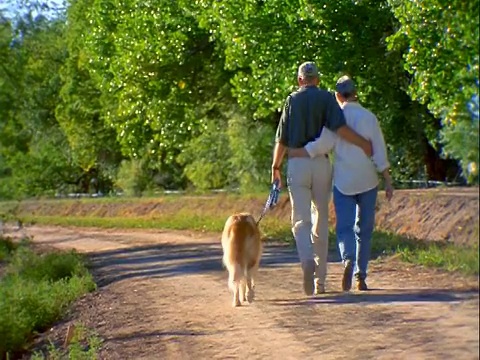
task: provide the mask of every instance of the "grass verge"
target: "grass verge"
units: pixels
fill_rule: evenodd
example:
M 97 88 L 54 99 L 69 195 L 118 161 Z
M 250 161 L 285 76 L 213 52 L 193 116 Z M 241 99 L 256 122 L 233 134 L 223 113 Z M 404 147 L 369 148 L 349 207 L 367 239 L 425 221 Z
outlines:
M 94 360 L 98 359 L 97 353 L 100 349 L 102 341 L 95 332 L 79 323 L 74 325 L 73 335 L 70 342 L 66 348 L 67 349 L 61 349 L 57 347 L 52 343 L 43 351 L 35 351 L 32 355 L 31 360 L 61 360 L 65 359 L 80 360 Z
M 1 239 L 0 242 L 0 264 L 8 258 L 17 247 L 18 246 L 14 242 L 9 239 Z
M 372 242 L 372 256 L 377 256 L 383 254 L 399 254 L 402 261 L 441 269 L 453 272 L 458 272 L 468 276 L 478 276 L 479 272 L 479 249 L 478 244 L 473 246 L 464 246 L 446 242 L 426 241 L 405 237 L 390 233 L 376 231 L 373 235 Z
M 479 251 L 478 246 L 462 246 L 449 243 L 418 240 L 386 232 L 377 231 L 373 233 L 372 246 L 372 258 L 384 254 L 400 254 L 400 258 L 405 261 L 430 267 L 435 267 L 450 271 L 454 271 L 469 275 L 479 275 Z M 208 232 L 219 232 L 223 230 L 224 218 L 211 214 L 199 214 L 194 210 L 190 211 L 183 209 L 177 213 L 143 217 L 137 216 L 113 217 L 71 216 L 67 217 L 57 216 L 28 216 L 24 217 L 26 221 L 52 225 L 110 228 L 124 228 L 188 230 Z M 262 231 L 268 238 L 293 243 L 289 224 L 273 217 L 263 219 L 261 225 Z M 331 251 L 336 251 L 335 233 L 331 230 L 329 243 Z
M 4 274 L 0 281 L 0 358 L 4 359 L 26 350 L 37 332 L 42 332 L 56 321 L 60 319 L 71 302 L 83 294 L 95 289 L 95 284 L 82 256 L 73 251 L 67 252 L 51 252 L 40 254 L 33 251 L 26 240 L 17 245 L 12 243 L 9 239 L 0 238 L 0 249 L 9 249 L 0 264 L 5 268 Z

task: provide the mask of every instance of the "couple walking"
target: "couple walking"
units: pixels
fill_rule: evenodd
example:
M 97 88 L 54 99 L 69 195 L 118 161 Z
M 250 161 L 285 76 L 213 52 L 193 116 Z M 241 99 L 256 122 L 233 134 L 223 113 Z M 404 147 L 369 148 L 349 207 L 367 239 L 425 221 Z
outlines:
M 346 75 L 337 80 L 335 96 L 319 87 L 319 72 L 314 62 L 305 62 L 299 66 L 297 77 L 299 88 L 287 97 L 277 129 L 272 165 L 272 182 L 276 180 L 281 184 L 281 167 L 284 157 L 287 157 L 287 183 L 292 209 L 292 229 L 303 271 L 303 286 L 306 295 L 324 293 L 327 270 L 328 240 L 328 207 L 333 184 L 333 199 L 336 216 L 337 243 L 344 266 L 342 285 L 344 291 L 350 290 L 355 276 L 357 290 L 368 290 L 366 281 L 372 234 L 375 222 L 375 210 L 378 188 L 378 172 L 383 173 L 387 199 L 391 199 L 393 192 L 384 138 L 375 115 L 359 104 L 354 82 Z M 334 166 L 330 163 L 329 155 L 334 156 Z M 312 204 L 315 211 L 312 216 Z

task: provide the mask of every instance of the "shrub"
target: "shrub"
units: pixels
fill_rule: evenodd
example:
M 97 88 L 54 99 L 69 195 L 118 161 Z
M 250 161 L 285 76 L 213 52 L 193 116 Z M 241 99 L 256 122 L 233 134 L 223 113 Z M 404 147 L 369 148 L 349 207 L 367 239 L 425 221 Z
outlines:
M 10 255 L 6 257 L 8 263 L 6 275 L 0 280 L 0 358 L 5 358 L 5 354 L 14 353 L 25 349 L 35 332 L 43 330 L 61 317 L 69 304 L 83 294 L 95 289 L 95 284 L 81 256 L 72 251 L 68 253 L 57 252 L 38 255 L 26 246 L 20 246 L 14 251 L 10 249 Z M 3 245 L 5 249 L 11 245 Z M 7 241 L 1 243 L 9 244 Z
M 16 245 L 11 239 L 7 238 L 0 238 L 0 261 L 2 261 L 9 257 L 16 247 Z
M 124 160 L 120 165 L 117 176 L 116 181 L 116 185 L 124 191 L 126 195 L 131 196 L 140 196 L 142 192 L 146 190 L 149 184 L 150 179 L 147 173 L 144 168 L 141 160 Z

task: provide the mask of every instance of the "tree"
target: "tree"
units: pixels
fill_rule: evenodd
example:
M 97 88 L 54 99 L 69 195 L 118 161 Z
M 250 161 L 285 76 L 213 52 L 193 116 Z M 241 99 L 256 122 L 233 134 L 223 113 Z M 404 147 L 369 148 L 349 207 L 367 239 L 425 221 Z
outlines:
M 106 111 L 102 107 L 100 99 L 102 94 L 97 85 L 90 75 L 88 68 L 88 57 L 85 51 L 85 37 L 89 30 L 89 24 L 84 16 L 88 3 L 84 1 L 71 2 L 67 12 L 68 21 L 65 30 L 65 36 L 67 55 L 61 67 L 60 72 L 62 83 L 59 100 L 56 106 L 56 117 L 68 139 L 74 161 L 84 170 L 83 191 L 87 191 L 90 183 L 95 183 L 99 185 L 97 190 L 108 191 L 113 184 L 116 173 L 116 169 L 122 159 L 120 148 L 116 138 L 116 131 L 104 121 Z
M 10 116 L 15 110 L 15 86 L 19 74 L 15 69 L 17 68 L 16 59 L 12 54 L 11 45 L 13 38 L 12 23 L 7 19 L 3 15 L 0 11 L 0 198 L 6 198 L 10 190 L 9 183 L 9 179 L 11 175 L 11 170 L 8 165 L 8 160 L 11 153 L 11 149 L 21 146 L 21 141 L 17 142 L 15 135 L 17 126 L 10 120 Z
M 210 42 L 208 32 L 199 28 L 195 18 L 178 3 L 165 0 L 154 3 L 132 0 L 119 3 L 109 0 L 92 2 L 86 0 L 84 15 L 91 26 L 85 37 L 85 54 L 89 60 L 88 67 L 90 74 L 101 94 L 101 100 L 104 122 L 115 130 L 123 154 L 131 159 L 148 157 L 152 164 L 157 163 L 160 172 L 166 168 L 172 173 L 179 167 L 175 157 L 183 150 L 185 143 L 204 129 L 206 116 L 217 112 L 217 104 L 227 100 L 229 95 L 223 84 L 228 84 L 228 74 L 223 70 L 223 59 L 216 54 L 214 44 Z
M 184 166 L 184 174 L 194 187 L 201 190 L 225 188 L 231 185 L 235 182 L 236 178 L 234 171 L 230 163 L 233 154 L 229 145 L 229 139 L 225 127 L 225 121 L 220 121 L 210 120 L 206 122 L 206 128 L 199 136 L 191 139 L 185 146 L 183 151 L 179 154 L 178 159 L 179 163 Z
M 246 189 L 268 182 L 268 171 L 274 132 L 286 95 L 296 87 L 296 70 L 301 61 L 316 60 L 322 73 L 320 86 L 333 91 L 336 79 L 343 74 L 350 74 L 357 83 L 361 102 L 377 114 L 386 137 L 395 179 L 424 177 L 437 180 L 454 179 L 458 171 L 456 159 L 460 159 L 465 175 L 478 180 L 478 1 L 464 3 L 458 0 L 445 5 L 438 0 L 407 1 L 402 0 L 324 1 L 239 0 L 158 1 L 70 0 L 65 17 L 33 17 L 33 13 L 44 5 L 36 2 L 12 20 L 0 19 L 0 178 L 24 181 L 23 194 L 35 194 L 63 187 L 78 186 L 87 191 L 93 179 L 106 190 L 123 182 L 137 192 L 154 187 L 174 188 L 185 187 L 190 182 L 201 188 L 239 185 Z
M 465 176 L 471 181 L 478 181 L 478 171 L 471 171 L 478 168 L 479 158 L 478 146 L 479 140 L 478 114 L 471 110 L 477 100 L 477 110 L 478 112 L 479 36 L 479 0 L 467 2 L 459 0 L 447 2 L 436 0 L 424 0 L 414 1 L 392 0 L 390 2 L 400 26 L 396 35 L 391 38 L 391 48 L 398 47 L 408 48 L 404 56 L 405 67 L 413 76 L 407 90 L 411 98 L 427 105 L 434 116 L 442 119 L 442 126 L 439 132 L 438 140 L 445 145 L 445 155 L 454 157 L 460 160 Z
M 5 85 L 2 100 L 6 106 L 6 110 L 2 111 L 2 125 L 0 129 L 0 153 L 5 161 L 3 165 L 6 187 L 2 189 L 2 197 L 19 197 L 37 195 L 48 191 L 53 192 L 63 185 L 72 182 L 75 177 L 80 175 L 78 169 L 72 161 L 66 139 L 55 118 L 54 112 L 60 86 L 58 71 L 65 55 L 62 39 L 62 21 L 52 22 L 41 16 L 33 17 L 30 12 L 16 18 L 15 27 L 11 26 L 10 39 L 7 46 L 3 45 L 8 59 L 0 76 Z M 9 39 L 5 34 L 2 39 Z
M 335 81 L 340 75 L 347 74 L 352 75 L 359 87 L 361 101 L 378 115 L 388 143 L 396 178 L 418 177 L 423 173 L 425 163 L 431 179 L 446 180 L 448 171 L 432 165 L 442 161 L 432 145 L 437 135 L 438 120 L 429 114 L 427 108 L 413 101 L 406 92 L 409 78 L 403 67 L 402 49 L 388 49 L 386 39 L 395 33 L 398 23 L 392 13 L 387 1 L 338 1 L 334 3 L 302 1 L 287 2 L 278 0 L 266 1 L 251 0 L 218 2 L 209 0 L 201 0 L 197 3 L 197 15 L 202 26 L 210 31 L 213 40 L 222 44 L 227 68 L 235 73 L 232 80 L 233 92 L 243 109 L 254 113 L 254 117 L 275 126 L 286 95 L 295 88 L 297 67 L 303 60 L 315 60 L 321 71 L 321 86 L 333 90 Z

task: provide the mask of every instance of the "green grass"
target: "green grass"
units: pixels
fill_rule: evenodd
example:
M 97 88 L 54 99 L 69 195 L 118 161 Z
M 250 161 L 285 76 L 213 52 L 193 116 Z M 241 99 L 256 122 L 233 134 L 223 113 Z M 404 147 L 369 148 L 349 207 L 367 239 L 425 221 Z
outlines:
M 479 275 L 479 251 L 478 246 L 472 247 L 461 246 L 450 244 L 438 244 L 434 243 L 422 248 L 406 248 L 401 251 L 402 259 L 409 262 L 421 264 L 430 267 L 435 267 L 444 269 L 450 271 L 460 272 L 466 275 Z
M 82 324 L 75 324 L 73 335 L 70 343 L 66 349 L 58 349 L 52 342 L 45 351 L 37 351 L 32 354 L 31 360 L 61 360 L 65 359 L 78 360 L 94 360 L 98 359 L 98 352 L 101 346 L 102 341 L 95 332 L 90 329 L 88 329 Z
M 429 241 L 422 241 L 376 230 L 373 235 L 372 242 L 372 258 L 382 255 L 400 254 L 400 258 L 407 262 L 458 272 L 468 275 L 479 275 L 479 255 L 478 246 L 472 247 Z M 188 230 L 210 232 L 218 232 L 222 231 L 225 219 L 209 214 L 200 215 L 195 212 L 183 209 L 174 214 L 160 215 L 154 218 L 150 217 L 77 217 L 43 216 L 27 217 L 27 221 L 34 221 L 42 224 L 108 228 L 125 228 Z M 262 232 L 270 239 L 293 242 L 289 224 L 273 217 L 266 217 L 261 223 Z M 330 230 L 330 251 L 336 251 L 335 233 Z
M 0 262 L 1 262 L 8 258 L 16 248 L 17 246 L 12 240 L 8 239 L 2 239 L 4 240 L 0 240 Z
M 258 199 L 263 202 L 266 201 L 269 187 L 264 192 L 250 193 L 246 194 L 234 193 L 214 193 L 210 192 L 202 193 L 172 194 L 163 194 L 138 197 L 120 196 L 122 197 L 79 198 L 47 199 L 32 199 L 17 201 L 10 200 L 8 201 L 0 201 L 0 214 L 8 214 L 14 212 L 24 204 L 32 203 L 35 204 L 41 203 L 46 204 L 96 204 L 102 205 L 107 204 L 130 204 L 134 203 L 138 204 L 152 202 L 176 203 L 183 200 L 187 203 L 190 201 L 196 202 L 199 200 L 211 199 L 216 202 L 220 197 L 223 201 L 230 202 L 234 202 L 240 200 L 249 200 Z
M 33 222 L 43 224 L 65 226 L 97 227 L 102 228 L 109 228 L 130 229 L 134 228 L 141 229 L 158 229 L 187 230 L 215 232 L 221 231 L 225 219 L 219 219 L 214 217 L 204 216 L 183 216 L 180 212 L 170 216 L 154 218 L 150 217 L 90 217 L 72 216 L 68 217 L 56 216 L 24 216 L 25 222 Z
M 400 254 L 400 259 L 407 262 L 454 272 L 458 272 L 468 276 L 478 276 L 479 272 L 479 249 L 478 244 L 474 246 L 464 246 L 446 242 L 428 241 L 419 240 L 384 232 L 376 232 L 373 233 L 372 244 L 372 256 L 396 254 Z
M 73 251 L 38 254 L 31 250 L 27 244 L 23 243 L 9 253 L 3 260 L 7 262 L 6 273 L 0 280 L 0 359 L 8 354 L 14 354 L 27 349 L 30 342 L 36 332 L 41 332 L 60 318 L 72 301 L 88 291 L 95 289 L 95 284 L 92 277 L 87 268 L 83 257 Z M 0 247 L 8 247 L 9 239 L 0 239 Z

